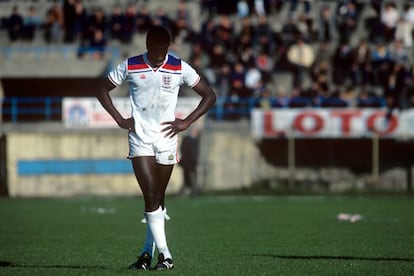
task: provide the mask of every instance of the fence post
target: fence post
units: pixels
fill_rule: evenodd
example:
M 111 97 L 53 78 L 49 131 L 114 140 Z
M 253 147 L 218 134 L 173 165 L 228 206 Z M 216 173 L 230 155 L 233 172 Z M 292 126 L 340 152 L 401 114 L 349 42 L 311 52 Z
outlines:
M 46 97 L 45 100 L 45 118 L 46 120 L 50 120 L 51 119 L 52 109 L 51 107 L 52 103 L 52 99 L 50 97 Z
M 7 172 L 7 164 L 6 143 L 6 135 L 4 134 L 5 135 L 0 135 L 0 197 L 3 196 L 7 196 L 8 194 L 8 186 L 7 179 L 8 181 Z
M 12 122 L 15 123 L 18 121 L 18 98 L 14 97 L 11 100 L 11 108 Z
M 293 126 L 288 132 L 288 138 L 287 136 L 288 142 L 288 165 L 289 175 L 288 186 L 290 190 L 294 189 L 295 187 L 295 139 L 293 131 Z
M 377 131 L 373 131 L 372 140 L 372 184 L 376 187 L 374 188 L 378 188 L 379 182 L 379 135 Z

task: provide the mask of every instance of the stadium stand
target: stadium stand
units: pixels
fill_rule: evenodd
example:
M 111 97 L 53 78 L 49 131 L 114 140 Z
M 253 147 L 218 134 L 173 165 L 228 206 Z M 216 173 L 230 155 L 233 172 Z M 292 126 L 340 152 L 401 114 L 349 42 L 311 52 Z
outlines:
M 8 78 L 61 78 L 95 78 L 103 76 L 107 70 L 127 56 L 145 50 L 144 37 L 146 19 L 169 26 L 175 38 L 171 50 L 197 67 L 216 89 L 218 95 L 223 97 L 221 110 L 231 106 L 238 114 L 247 113 L 252 105 L 245 105 L 246 97 L 254 97 L 253 102 L 268 94 L 276 103 L 279 89 L 285 91 L 288 97 L 292 97 L 294 89 L 299 89 L 299 97 L 326 98 L 342 97 L 350 85 L 355 89 L 355 96 L 368 89 L 369 102 L 375 102 L 375 106 L 387 103 L 390 107 L 406 108 L 411 106 L 412 82 L 412 48 L 408 46 L 404 48 L 407 58 L 401 73 L 404 85 L 397 91 L 398 97 L 388 101 L 375 101 L 374 98 L 385 98 L 389 93 L 387 85 L 381 81 L 389 77 L 391 69 L 381 72 L 374 71 L 370 83 L 361 83 L 359 71 L 339 72 L 344 66 L 336 66 L 332 61 L 336 52 L 341 56 L 346 50 L 353 57 L 361 39 L 368 39 L 370 49 L 375 50 L 380 35 L 373 37 L 372 33 L 381 25 L 375 8 L 378 1 L 358 0 L 341 0 L 303 1 L 297 6 L 292 5 L 295 1 L 268 0 L 258 1 L 247 1 L 250 25 L 245 26 L 246 17 L 238 7 L 239 1 L 206 1 L 202 0 L 184 1 L 107 0 L 103 1 L 91 0 L 74 1 L 82 4 L 84 13 L 77 25 L 79 36 L 74 38 L 68 34 L 67 21 L 69 16 L 62 16 L 68 1 L 40 0 L 4 1 L 0 2 L 1 27 L 0 32 L 0 77 L 4 80 Z M 26 21 L 31 6 L 35 11 L 31 21 L 37 22 L 33 39 L 21 38 L 13 39 L 8 32 L 14 7 Z M 242 61 L 246 73 L 251 66 L 260 70 L 261 78 L 254 88 L 235 89 L 229 81 L 237 60 Z M 289 52 L 299 33 L 314 54 L 314 62 L 306 70 L 300 65 L 293 66 Z M 118 41 L 112 28 L 112 13 L 118 4 L 124 15 L 124 22 L 128 22 L 128 14 L 136 12 L 133 18 L 134 26 L 131 37 L 123 36 Z M 353 102 L 330 99 L 323 100 L 325 104 L 345 107 L 356 106 L 356 96 Z M 399 16 L 406 16 L 408 12 L 403 5 L 411 2 L 395 1 L 394 6 Z M 91 38 L 91 30 L 102 29 L 104 39 L 99 42 Z M 215 58 L 212 50 L 217 43 L 222 48 L 222 57 Z M 51 27 L 51 17 L 58 18 L 66 23 L 55 28 Z M 393 50 L 393 41 L 387 41 L 386 48 Z M 126 88 L 115 92 L 121 96 L 126 95 Z M 340 48 L 343 39 L 348 42 L 348 48 Z M 325 22 L 321 21 L 324 10 L 328 11 Z M 380 12 L 385 10 L 386 3 L 380 3 Z M 315 100 L 309 105 L 316 106 L 322 101 Z M 392 60 L 388 64 L 390 69 L 396 61 Z M 302 102 L 295 93 L 295 102 Z M 13 96 L 8 91 L 4 91 L 6 96 Z M 260 18 L 266 18 L 262 27 Z M 356 63 L 345 67 L 355 68 Z M 351 27 L 343 22 L 353 22 Z M 395 39 L 400 34 L 396 30 Z M 301 87 L 297 87 L 299 78 Z M 222 63 L 213 64 L 214 60 Z M 327 63 L 327 68 L 320 67 Z M 198 45 L 201 50 L 195 51 Z M 243 41 L 244 33 L 247 38 Z M 278 107 L 290 106 L 286 104 Z

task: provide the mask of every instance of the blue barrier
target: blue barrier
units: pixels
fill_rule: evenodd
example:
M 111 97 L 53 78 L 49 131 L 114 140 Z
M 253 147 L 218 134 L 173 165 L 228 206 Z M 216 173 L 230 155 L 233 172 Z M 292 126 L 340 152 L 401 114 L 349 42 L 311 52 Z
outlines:
M 61 118 L 62 108 L 61 106 L 62 102 L 62 97 L 5 97 L 2 102 L 2 118 L 6 121 L 8 117 L 11 122 L 16 123 L 20 121 L 32 121 L 31 115 L 40 116 L 41 120 L 49 121 L 53 120 L 53 117 L 57 117 Z M 23 119 L 19 117 L 26 115 L 29 118 Z
M 38 120 L 50 121 L 55 120 L 61 120 L 62 116 L 62 97 L 5 97 L 2 102 L 2 115 L 3 121 L 9 121 L 14 123 L 34 120 L 30 115 L 36 115 Z M 249 118 L 251 110 L 256 107 L 260 107 L 261 99 L 253 97 L 242 97 L 238 98 L 232 97 L 218 97 L 217 101 L 214 107 L 209 110 L 208 117 L 218 121 L 230 119 Z M 277 98 L 270 97 L 265 100 L 269 103 L 268 108 L 321 108 L 326 107 L 347 108 L 347 106 L 341 105 L 327 101 L 330 105 L 326 104 L 314 105 L 310 99 L 300 98 L 296 98 L 287 105 L 283 105 L 277 104 Z M 378 99 L 375 101 L 366 103 L 366 105 L 358 105 L 358 107 L 385 107 L 385 99 Z
M 133 173 L 130 161 L 126 159 L 106 159 L 62 160 L 58 159 L 38 160 L 18 160 L 17 165 L 17 171 L 20 176 L 42 175 L 49 174 L 55 175 L 68 174 L 78 174 L 76 175 L 85 174 L 129 174 Z

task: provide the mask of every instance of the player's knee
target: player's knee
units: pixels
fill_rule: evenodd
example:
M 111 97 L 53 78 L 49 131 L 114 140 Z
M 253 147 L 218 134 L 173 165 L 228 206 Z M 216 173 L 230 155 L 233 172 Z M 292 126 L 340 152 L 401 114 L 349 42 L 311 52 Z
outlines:
M 150 212 L 155 210 L 159 208 L 160 204 L 159 198 L 156 193 L 152 192 L 146 192 L 148 193 L 144 194 L 145 206 L 145 211 Z

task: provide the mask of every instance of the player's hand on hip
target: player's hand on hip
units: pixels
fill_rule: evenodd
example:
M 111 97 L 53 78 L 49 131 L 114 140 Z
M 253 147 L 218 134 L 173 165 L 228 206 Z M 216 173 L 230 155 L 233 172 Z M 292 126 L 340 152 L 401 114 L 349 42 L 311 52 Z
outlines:
M 126 119 L 121 120 L 123 121 L 118 122 L 118 124 L 121 128 L 126 129 L 130 131 L 135 131 L 134 125 L 134 121 L 133 118 L 130 118 Z
M 162 129 L 162 132 L 165 132 L 165 137 L 169 137 L 170 138 L 174 136 L 180 132 L 186 130 L 189 126 L 189 122 L 188 124 L 185 120 L 179 119 L 176 118 L 174 121 L 170 121 L 161 123 L 161 125 L 166 125 L 166 127 Z

